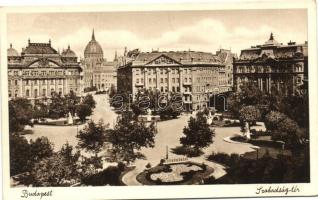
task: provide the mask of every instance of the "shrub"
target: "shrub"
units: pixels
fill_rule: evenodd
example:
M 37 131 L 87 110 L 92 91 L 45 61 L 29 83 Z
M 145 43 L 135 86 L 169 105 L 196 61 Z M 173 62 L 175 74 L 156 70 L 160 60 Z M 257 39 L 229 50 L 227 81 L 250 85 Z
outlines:
M 152 167 L 150 163 L 149 162 L 146 166 L 147 170 L 148 169 Z
M 87 176 L 82 179 L 82 183 L 83 183 L 87 185 L 99 186 L 106 185 L 117 185 L 115 186 L 121 185 L 119 178 L 123 170 L 122 166 L 119 163 L 118 166 L 111 166 L 102 171 L 92 175 Z
M 213 154 L 209 155 L 207 159 L 211 161 L 214 161 L 225 165 L 230 166 L 234 163 L 239 159 L 239 155 L 237 154 L 231 154 L 231 155 L 224 153 L 211 153 Z

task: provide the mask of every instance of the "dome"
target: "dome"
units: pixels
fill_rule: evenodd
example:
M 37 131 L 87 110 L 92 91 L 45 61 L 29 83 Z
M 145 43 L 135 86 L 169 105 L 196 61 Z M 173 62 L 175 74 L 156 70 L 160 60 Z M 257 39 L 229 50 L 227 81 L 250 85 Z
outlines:
M 103 58 L 103 51 L 101 46 L 95 39 L 94 31 L 93 29 L 92 37 L 91 41 L 88 43 L 84 51 L 84 56 L 85 58 L 92 57 L 99 58 Z
M 7 56 L 10 57 L 15 56 L 19 56 L 19 55 L 18 51 L 13 48 L 12 45 L 13 44 L 10 44 L 10 48 L 8 49 L 7 50 Z
M 68 47 L 65 51 L 64 49 L 61 55 L 64 57 L 77 57 L 75 53 L 75 52 L 70 49 L 70 46 L 68 46 Z

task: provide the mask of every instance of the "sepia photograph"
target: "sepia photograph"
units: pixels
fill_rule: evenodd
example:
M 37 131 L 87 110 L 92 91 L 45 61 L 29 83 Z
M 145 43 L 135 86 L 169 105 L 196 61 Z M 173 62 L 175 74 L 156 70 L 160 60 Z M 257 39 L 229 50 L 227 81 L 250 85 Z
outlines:
M 6 142 L 8 167 L 9 189 L 27 188 L 18 192 L 21 199 L 37 196 L 45 198 L 52 196 L 52 192 L 41 188 L 71 188 L 106 188 L 119 188 L 123 191 L 130 186 L 161 186 L 170 187 L 184 185 L 216 186 L 247 185 L 259 184 L 252 193 L 263 195 L 297 195 L 306 190 L 297 184 L 313 184 L 311 164 L 312 142 L 310 106 L 309 101 L 311 94 L 309 87 L 317 87 L 310 79 L 316 79 L 317 74 L 310 75 L 310 55 L 310 42 L 309 35 L 308 8 L 226 9 L 179 9 L 153 10 L 149 9 L 117 11 L 76 10 L 72 11 L 50 10 L 7 12 L 2 32 L 5 36 L 1 57 L 7 65 L 0 68 L 5 70 L 6 78 L 2 70 L 2 102 L 5 106 L 7 119 L 2 119 L 2 123 L 7 123 Z M 276 184 L 273 188 L 267 184 Z

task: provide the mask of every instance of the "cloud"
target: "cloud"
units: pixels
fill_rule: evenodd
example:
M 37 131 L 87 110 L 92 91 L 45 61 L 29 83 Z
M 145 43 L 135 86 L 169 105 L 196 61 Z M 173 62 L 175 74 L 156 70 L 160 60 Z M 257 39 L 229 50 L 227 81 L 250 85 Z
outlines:
M 188 49 L 201 51 L 214 52 L 219 48 L 231 48 L 234 52 L 239 54 L 241 49 L 247 48 L 253 45 L 262 44 L 268 39 L 271 32 L 273 32 L 276 40 L 285 43 L 290 39 L 299 42 L 303 42 L 308 38 L 304 38 L 304 32 L 300 31 L 297 33 L 286 32 L 282 29 L 278 29 L 265 24 L 261 24 L 257 27 L 249 28 L 241 24 L 233 27 L 227 27 L 220 21 L 209 18 L 207 19 L 203 19 L 194 24 L 177 28 L 169 31 L 163 32 L 157 38 L 151 37 L 145 38 L 136 34 L 136 33 L 122 29 L 114 30 L 103 29 L 103 27 L 99 27 L 95 32 L 96 40 L 101 44 L 104 51 L 104 56 L 108 59 L 112 59 L 114 55 L 114 51 L 118 50 L 120 55 L 126 45 L 130 49 L 140 48 L 143 51 L 151 51 L 151 49 L 170 50 L 188 50 Z M 83 27 L 77 30 L 60 38 L 52 38 L 48 35 L 32 35 L 32 41 L 38 41 L 47 42 L 49 37 L 51 38 L 53 47 L 61 49 L 66 48 L 69 43 L 71 47 L 79 56 L 83 56 L 83 54 L 85 47 L 91 38 L 92 30 L 87 27 Z M 18 44 L 17 45 L 25 46 L 26 42 Z

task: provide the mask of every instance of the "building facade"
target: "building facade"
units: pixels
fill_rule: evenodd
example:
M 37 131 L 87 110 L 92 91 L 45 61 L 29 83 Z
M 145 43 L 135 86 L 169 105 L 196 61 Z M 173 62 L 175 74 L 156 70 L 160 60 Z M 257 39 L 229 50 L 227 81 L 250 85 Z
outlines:
M 105 59 L 103 54 L 103 50 L 100 44 L 96 41 L 94 31 L 93 29 L 91 40 L 87 45 L 84 51 L 84 58 L 81 62 L 84 68 L 84 88 L 94 88 L 100 91 L 105 91 L 109 90 L 112 85 L 116 88 L 117 84 L 117 56 L 115 52 L 115 56 L 114 61 L 110 62 Z
M 286 45 L 276 42 L 272 33 L 269 39 L 262 45 L 252 46 L 251 48 L 242 50 L 239 58 L 234 60 L 233 67 L 234 65 L 234 84 L 235 90 L 239 91 L 241 85 L 245 82 L 253 82 L 263 91 L 269 93 L 271 92 L 272 87 L 276 87 L 280 91 L 282 91 L 286 94 L 295 94 L 300 86 L 302 85 L 304 80 L 307 80 L 308 72 L 308 45 L 306 41 L 304 44 L 297 44 L 294 42 L 290 42 Z
M 187 110 L 188 109 L 199 109 L 209 106 L 209 96 L 213 93 L 220 93 L 230 91 L 232 88 L 228 83 L 227 75 L 225 75 L 225 65 L 221 58 L 217 55 L 210 53 L 190 51 L 179 51 L 161 52 L 157 51 L 147 52 L 139 52 L 137 49 L 127 53 L 127 58 L 118 69 L 118 89 L 119 93 L 129 93 L 134 95 L 140 90 L 146 89 L 151 90 L 156 90 L 167 95 L 170 92 L 182 94 L 183 102 Z
M 62 95 L 68 94 L 71 90 L 80 96 L 82 92 L 82 70 L 75 54 L 70 48 L 70 46 L 60 54 L 60 53 L 51 46 L 51 41 L 48 43 L 31 43 L 29 39 L 27 48 L 23 48 L 21 54 L 10 45 L 10 47 L 7 51 L 8 65 L 8 90 L 9 98 L 22 97 L 30 99 L 45 99 L 50 98 L 53 92 L 56 92 Z

